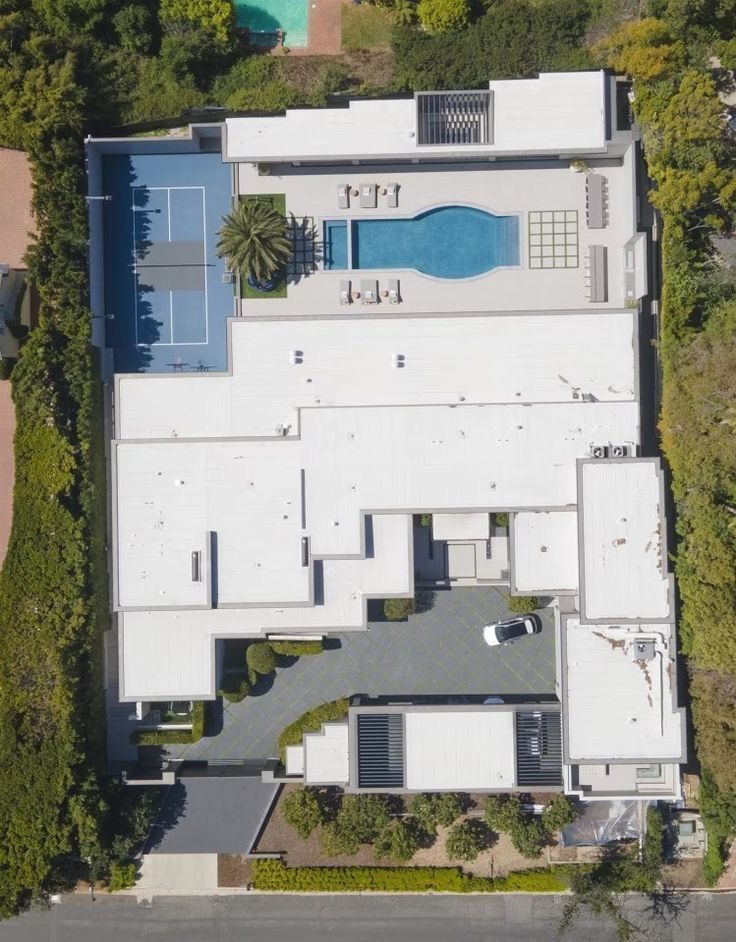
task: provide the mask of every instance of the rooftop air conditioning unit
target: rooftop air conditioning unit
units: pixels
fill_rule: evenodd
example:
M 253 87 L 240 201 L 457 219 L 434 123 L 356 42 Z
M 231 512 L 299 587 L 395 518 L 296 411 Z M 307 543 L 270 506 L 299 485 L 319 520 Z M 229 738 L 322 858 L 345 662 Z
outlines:
M 651 639 L 644 639 L 635 641 L 633 649 L 633 660 L 640 661 L 652 661 L 655 655 L 655 642 Z
M 616 444 L 608 447 L 607 451 L 608 457 L 615 458 L 623 458 L 629 456 L 630 452 L 628 446 L 621 444 Z
M 590 454 L 592 458 L 600 459 L 606 457 L 606 446 L 602 445 L 592 445 L 590 449 Z

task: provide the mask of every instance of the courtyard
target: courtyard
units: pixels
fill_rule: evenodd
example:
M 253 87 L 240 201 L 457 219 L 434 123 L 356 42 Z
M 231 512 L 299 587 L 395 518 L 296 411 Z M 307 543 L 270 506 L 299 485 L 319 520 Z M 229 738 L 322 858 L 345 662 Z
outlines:
M 359 693 L 375 697 L 418 695 L 431 696 L 493 696 L 525 698 L 555 694 L 554 618 L 552 608 L 541 609 L 542 632 L 505 647 L 490 648 L 482 641 L 481 630 L 485 624 L 510 617 L 504 595 L 493 587 L 465 587 L 435 592 L 431 606 L 399 623 L 371 621 L 368 631 L 344 635 L 330 641 L 322 655 L 303 657 L 288 667 L 280 667 L 270 681 L 239 703 L 223 703 L 222 730 L 191 745 L 167 747 L 167 758 L 195 761 L 236 762 L 261 760 L 277 756 L 277 741 L 281 730 L 306 711 L 327 701 Z

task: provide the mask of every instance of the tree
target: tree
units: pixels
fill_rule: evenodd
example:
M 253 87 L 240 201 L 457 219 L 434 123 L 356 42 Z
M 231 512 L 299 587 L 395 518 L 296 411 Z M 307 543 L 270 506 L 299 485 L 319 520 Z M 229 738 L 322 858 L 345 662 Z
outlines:
M 318 827 L 324 822 L 324 813 L 318 797 L 318 792 L 315 788 L 303 787 L 290 792 L 285 797 L 282 804 L 283 815 L 286 822 L 303 838 L 307 838 Z
M 463 796 L 457 793 L 425 793 L 414 796 L 410 803 L 410 809 L 421 827 L 429 834 L 435 834 L 438 826 L 448 827 L 454 823 L 464 810 Z
M 422 25 L 428 33 L 442 33 L 462 29 L 468 26 L 470 11 L 468 0 L 419 0 L 417 8 L 417 14 Z
M 416 818 L 402 818 L 387 825 L 381 830 L 374 842 L 374 854 L 379 859 L 387 858 L 395 862 L 405 862 L 412 859 L 420 845 L 422 831 Z
M 277 659 L 270 645 L 266 642 L 257 642 L 249 645 L 246 651 L 246 661 L 250 674 L 267 675 L 271 674 L 275 671 L 277 664 Z
M 149 52 L 153 43 L 153 24 L 150 10 L 146 6 L 132 4 L 121 8 L 113 17 L 113 22 L 120 47 L 125 52 L 129 54 L 145 54 Z
M 552 833 L 557 832 L 567 825 L 573 822 L 577 817 L 578 813 L 574 804 L 568 797 L 562 794 L 556 794 L 545 807 L 542 813 L 542 822 L 547 832 Z
M 267 203 L 259 200 L 248 200 L 239 203 L 237 207 L 225 217 L 219 236 L 217 251 L 220 257 L 226 257 L 230 269 L 239 271 L 243 277 L 251 278 L 260 283 L 265 283 L 271 280 L 276 273 L 283 269 L 293 249 L 287 234 L 286 219 Z
M 388 796 L 377 794 L 343 795 L 335 820 L 324 827 L 320 835 L 321 848 L 331 856 L 355 854 L 361 845 L 372 842 L 389 823 L 391 811 L 391 801 Z
M 108 886 L 108 893 L 133 888 L 135 885 L 137 874 L 137 869 L 135 863 L 131 862 L 126 862 L 122 863 L 114 863 L 111 868 Z
M 395 0 L 392 12 L 392 18 L 394 23 L 399 26 L 404 26 L 413 24 L 417 18 L 417 8 L 415 0 Z
M 491 829 L 508 833 L 513 845 L 518 852 L 531 859 L 537 858 L 548 841 L 550 836 L 543 822 L 525 809 L 519 796 L 515 795 L 490 796 L 487 800 L 484 811 L 487 824 Z
M 558 925 L 558 935 L 563 935 L 570 930 L 584 907 L 588 908 L 595 916 L 612 922 L 615 928 L 618 942 L 630 942 L 640 935 L 640 928 L 626 916 L 622 901 L 610 876 L 602 866 L 597 866 L 590 871 L 573 868 L 570 878 L 570 886 L 573 896 L 565 902 L 562 916 Z
M 216 41 L 222 46 L 228 46 L 232 41 L 235 23 L 234 7 L 231 0 L 161 0 L 160 7 L 160 17 L 162 22 L 171 25 L 184 24 L 193 25 L 211 34 Z
M 483 822 L 475 819 L 470 819 L 451 827 L 446 838 L 446 849 L 448 856 L 451 860 L 470 861 L 475 860 L 479 854 L 488 844 L 490 835 Z

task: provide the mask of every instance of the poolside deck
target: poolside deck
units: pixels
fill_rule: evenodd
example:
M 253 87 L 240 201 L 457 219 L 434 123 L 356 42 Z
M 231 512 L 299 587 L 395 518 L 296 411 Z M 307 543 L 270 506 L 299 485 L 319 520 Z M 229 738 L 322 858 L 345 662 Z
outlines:
M 636 208 L 625 180 L 633 174 L 630 152 L 624 160 L 601 160 L 594 170 L 607 178 L 606 226 L 599 229 L 587 228 L 585 173 L 573 173 L 565 163 L 476 163 L 453 167 L 354 167 L 351 171 L 272 165 L 269 176 L 259 176 L 254 164 L 238 164 L 238 187 L 241 194 L 284 192 L 287 214 L 314 227 L 313 264 L 303 266 L 308 272 L 291 278 L 286 299 L 249 299 L 240 304 L 244 316 L 281 316 L 371 312 L 384 314 L 407 313 L 622 309 L 626 304 L 624 284 L 625 244 L 636 231 Z M 325 271 L 322 264 L 322 233 L 324 220 L 413 216 L 436 205 L 471 205 L 496 214 L 520 214 L 520 268 L 497 269 L 475 278 L 458 281 L 433 278 L 411 270 L 359 271 Z M 578 263 L 573 268 L 531 268 L 530 213 L 577 212 Z M 354 291 L 362 278 L 377 278 L 380 292 L 387 288 L 389 278 L 400 278 L 402 302 L 391 306 L 384 299 L 372 306 L 354 303 L 348 308 L 340 303 L 340 282 L 350 278 Z M 584 260 L 594 244 L 607 249 L 607 301 L 589 301 Z M 377 183 L 379 191 L 377 208 L 361 210 L 359 198 L 353 197 L 349 209 L 338 209 L 338 184 L 357 187 L 362 183 Z M 380 189 L 390 182 L 399 183 L 398 208 L 389 208 Z

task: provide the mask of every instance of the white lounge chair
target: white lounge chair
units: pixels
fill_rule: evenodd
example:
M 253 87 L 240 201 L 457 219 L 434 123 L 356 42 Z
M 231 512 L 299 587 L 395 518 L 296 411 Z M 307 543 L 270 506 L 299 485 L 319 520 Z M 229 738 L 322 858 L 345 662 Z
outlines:
M 351 282 L 348 280 L 342 280 L 340 283 L 340 303 L 345 305 L 350 304 L 352 300 L 351 291 Z
M 374 279 L 361 281 L 361 286 L 362 302 L 365 304 L 373 304 L 378 303 L 378 281 Z
M 386 196 L 387 206 L 391 208 L 396 208 L 398 205 L 398 193 L 399 185 L 395 182 L 386 184 Z
M 360 204 L 361 208 L 375 208 L 377 204 L 377 188 L 375 183 L 364 183 L 360 185 Z
M 399 303 L 401 299 L 398 279 L 390 279 L 388 285 L 388 297 L 389 303 L 395 304 Z
M 340 209 L 348 209 L 350 205 L 350 184 L 338 184 L 338 205 Z

